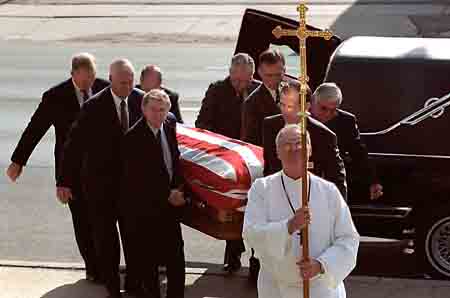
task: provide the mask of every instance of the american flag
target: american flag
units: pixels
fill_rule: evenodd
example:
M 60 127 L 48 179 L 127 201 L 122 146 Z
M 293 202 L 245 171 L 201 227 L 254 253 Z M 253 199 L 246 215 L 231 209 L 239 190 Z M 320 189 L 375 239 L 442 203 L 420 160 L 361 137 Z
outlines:
M 177 137 L 179 148 L 181 155 L 181 165 L 184 177 L 189 187 L 196 197 L 204 202 L 209 206 L 219 209 L 236 209 L 241 210 L 246 203 L 247 193 L 253 181 L 263 175 L 263 151 L 261 147 L 256 146 L 234 139 L 230 138 L 201 129 L 188 127 L 183 125 L 177 125 Z

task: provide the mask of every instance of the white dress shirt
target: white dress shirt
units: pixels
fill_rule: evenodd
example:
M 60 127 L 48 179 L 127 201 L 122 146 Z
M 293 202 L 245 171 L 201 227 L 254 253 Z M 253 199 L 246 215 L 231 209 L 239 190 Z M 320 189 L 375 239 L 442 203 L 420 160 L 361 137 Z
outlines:
M 274 101 L 276 102 L 277 100 L 277 91 L 268 87 L 265 85 L 264 85 L 268 91 L 269 91 L 272 96 Z
M 121 98 L 114 94 L 114 93 L 111 88 L 111 92 L 112 96 L 113 97 L 117 112 L 119 121 L 122 122 L 121 115 L 121 104 L 122 100 L 125 100 L 126 105 L 125 106 L 126 112 L 128 116 L 128 121 L 129 121 L 130 116 L 129 118 L 128 100 L 128 97 L 127 97 L 124 99 Z M 128 123 L 128 127 L 129 127 L 129 123 Z
M 172 159 L 170 150 L 169 146 L 165 132 L 163 128 L 163 123 L 160 128 L 154 128 L 152 125 L 148 124 L 150 128 L 155 136 L 156 137 L 159 130 L 161 131 L 161 143 L 163 156 L 167 171 L 171 180 L 172 179 L 173 171 Z
M 81 90 L 76 84 L 74 80 L 72 78 L 72 82 L 74 86 L 76 95 L 77 97 L 78 102 L 80 106 L 81 108 L 83 104 L 85 100 L 84 101 L 83 95 Z M 87 93 L 89 98 L 92 97 L 93 93 L 91 88 L 90 87 L 88 91 L 87 89 Z

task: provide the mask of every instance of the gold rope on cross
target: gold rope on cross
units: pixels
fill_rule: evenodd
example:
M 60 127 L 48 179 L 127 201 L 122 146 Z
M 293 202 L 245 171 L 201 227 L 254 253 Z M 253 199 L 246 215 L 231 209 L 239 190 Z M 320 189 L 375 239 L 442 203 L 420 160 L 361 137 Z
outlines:
M 290 29 L 283 29 L 280 25 L 273 29 L 272 34 L 278 39 L 285 36 L 294 36 L 298 38 L 299 42 L 299 53 L 300 57 L 299 62 L 300 73 L 298 79 L 301 85 L 300 92 L 300 113 L 301 141 L 302 145 L 301 150 L 301 154 L 304 160 L 301 179 L 301 207 L 307 207 L 308 202 L 307 160 L 306 136 L 307 128 L 306 99 L 308 87 L 307 63 L 306 40 L 309 37 L 320 37 L 329 40 L 334 35 L 330 30 L 318 31 L 308 30 L 306 23 L 306 13 L 308 9 L 303 0 L 297 7 L 299 14 L 299 26 L 296 30 Z M 303 260 L 309 261 L 309 226 L 308 223 L 302 231 L 301 241 Z M 310 285 L 308 279 L 303 279 L 303 298 L 310 298 Z

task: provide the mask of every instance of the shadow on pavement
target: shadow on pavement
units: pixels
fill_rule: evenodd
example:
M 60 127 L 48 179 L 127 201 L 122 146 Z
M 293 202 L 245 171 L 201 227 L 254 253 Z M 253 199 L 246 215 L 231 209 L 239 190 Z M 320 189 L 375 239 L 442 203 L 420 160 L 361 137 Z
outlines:
M 66 284 L 58 287 L 44 294 L 41 298 L 102 298 L 106 296 L 106 292 L 102 286 L 96 285 L 85 280 L 82 279 L 72 284 Z

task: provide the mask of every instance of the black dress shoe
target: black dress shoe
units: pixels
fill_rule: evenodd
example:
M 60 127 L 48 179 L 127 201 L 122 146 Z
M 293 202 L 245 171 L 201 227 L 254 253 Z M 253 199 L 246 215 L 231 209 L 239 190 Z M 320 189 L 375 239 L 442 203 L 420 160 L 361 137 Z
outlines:
M 99 284 L 103 283 L 102 279 L 98 276 L 93 274 L 87 273 L 86 272 L 86 277 L 85 279 L 90 282 L 94 283 L 98 283 Z
M 237 261 L 228 263 L 229 264 L 224 264 L 223 270 L 229 273 L 233 273 L 239 270 L 242 266 L 240 261 L 238 259 Z

